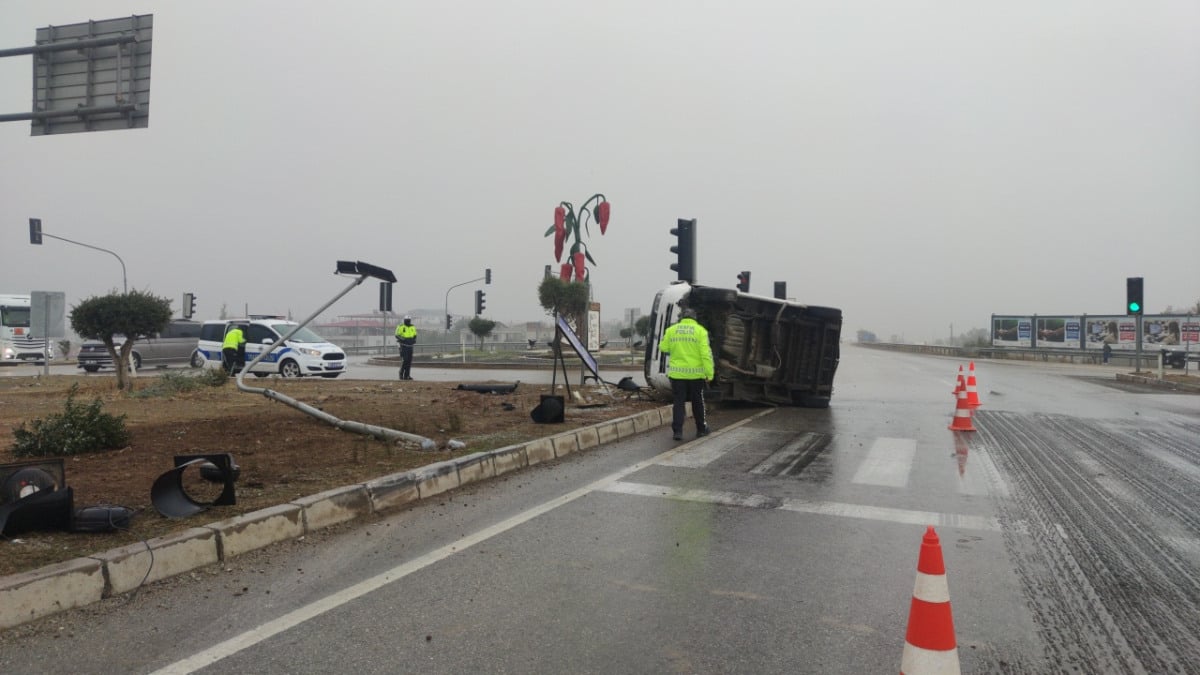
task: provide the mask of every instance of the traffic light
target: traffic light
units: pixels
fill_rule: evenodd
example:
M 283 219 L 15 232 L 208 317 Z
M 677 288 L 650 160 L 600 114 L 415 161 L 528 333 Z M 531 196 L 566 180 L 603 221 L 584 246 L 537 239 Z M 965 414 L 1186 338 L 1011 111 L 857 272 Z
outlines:
M 475 314 L 478 316 L 483 314 L 485 307 L 485 292 L 481 290 L 475 290 Z
M 750 285 L 751 271 L 743 271 L 738 274 L 738 283 L 737 287 L 740 292 L 750 292 Z
M 195 311 L 195 297 L 193 293 L 189 292 L 185 292 L 183 296 L 182 311 L 183 318 L 193 318 Z
M 451 330 L 452 326 L 452 318 L 450 314 L 446 314 L 446 329 L 447 331 Z
M 388 312 L 392 311 L 392 292 L 393 284 L 385 281 L 380 281 L 379 290 L 379 311 L 384 312 Z
M 1138 316 L 1143 315 L 1144 311 L 1143 294 L 1143 277 L 1129 277 L 1127 280 L 1127 296 L 1126 311 L 1127 315 L 1133 315 Z
M 485 284 L 490 285 L 491 283 L 491 276 L 492 276 L 490 268 L 485 268 Z
M 29 218 L 30 238 L 30 243 L 34 245 L 42 245 L 42 224 L 40 219 L 36 218 Z
M 670 251 L 677 255 L 677 262 L 671 264 L 670 269 L 676 271 L 678 280 L 694 283 L 695 279 L 695 266 L 696 248 L 695 233 L 696 220 L 678 219 L 676 228 L 672 228 L 669 232 L 677 238 L 677 245 L 671 247 Z
M 774 297 L 778 299 L 782 299 L 786 300 L 787 296 L 786 283 L 785 281 L 776 281 L 774 284 Z

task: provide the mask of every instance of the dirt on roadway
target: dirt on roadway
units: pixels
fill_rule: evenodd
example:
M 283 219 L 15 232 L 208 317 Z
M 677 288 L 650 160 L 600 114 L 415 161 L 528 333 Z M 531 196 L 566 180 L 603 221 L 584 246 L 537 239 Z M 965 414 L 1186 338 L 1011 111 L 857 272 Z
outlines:
M 74 506 L 119 505 L 136 510 L 130 531 L 100 534 L 32 532 L 0 540 L 0 577 L 275 505 L 326 490 L 476 452 L 490 450 L 633 414 L 665 404 L 612 389 L 612 397 L 595 388 L 585 388 L 587 406 L 568 404 L 564 424 L 535 424 L 529 415 L 549 385 L 521 385 L 511 394 L 489 394 L 457 389 L 458 382 L 339 381 L 313 378 L 252 380 L 247 384 L 269 388 L 342 418 L 412 433 L 437 441 L 439 450 L 426 453 L 414 445 L 393 444 L 337 429 L 285 404 L 237 390 L 233 381 L 186 392 L 171 390 L 168 377 L 138 378 L 133 394 L 117 391 L 115 379 L 80 376 L 0 378 L 0 464 L 13 462 L 13 428 L 61 413 L 71 387 L 77 384 L 76 404 L 85 405 L 99 398 L 104 412 L 123 416 L 132 439 L 126 448 L 65 458 L 66 483 L 74 489 Z M 156 513 L 149 500 L 152 481 L 174 466 L 174 455 L 230 452 L 241 469 L 236 506 L 215 507 L 192 518 L 169 520 Z M 184 486 L 199 500 L 211 500 L 220 489 L 197 478 Z M 444 448 L 450 438 L 466 442 L 466 449 L 451 452 Z

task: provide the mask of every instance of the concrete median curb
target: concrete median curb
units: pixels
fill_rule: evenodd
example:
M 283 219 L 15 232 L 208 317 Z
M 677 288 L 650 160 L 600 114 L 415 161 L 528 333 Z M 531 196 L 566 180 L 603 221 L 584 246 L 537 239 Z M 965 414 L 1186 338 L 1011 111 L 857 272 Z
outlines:
M 316 494 L 235 517 L 88 556 L 0 578 L 0 631 L 52 614 L 131 591 L 141 586 L 331 526 L 375 514 L 382 515 L 412 503 L 470 484 L 633 436 L 671 421 L 671 406 L 667 406 L 490 451 L 480 452 Z

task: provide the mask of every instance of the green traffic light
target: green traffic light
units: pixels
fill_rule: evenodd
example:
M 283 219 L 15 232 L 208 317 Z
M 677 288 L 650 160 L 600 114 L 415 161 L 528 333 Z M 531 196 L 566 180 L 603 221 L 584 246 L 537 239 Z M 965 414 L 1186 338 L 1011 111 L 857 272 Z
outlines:
M 1129 310 L 1135 312 L 1139 311 L 1140 309 L 1140 304 L 1136 302 L 1131 302 L 1129 305 Z

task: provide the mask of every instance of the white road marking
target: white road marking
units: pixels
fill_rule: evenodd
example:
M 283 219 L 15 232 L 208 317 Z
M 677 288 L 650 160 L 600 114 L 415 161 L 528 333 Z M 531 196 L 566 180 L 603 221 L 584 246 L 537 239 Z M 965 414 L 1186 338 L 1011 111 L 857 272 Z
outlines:
M 691 444 L 682 448 L 679 452 L 658 462 L 660 465 L 688 468 L 703 468 L 736 447 L 755 438 L 760 433 L 745 429 L 734 429 L 709 438 L 703 442 Z
M 616 481 L 602 489 L 606 492 L 753 508 L 772 508 L 786 511 L 918 525 L 931 525 L 989 531 L 1001 531 L 998 519 L 986 517 L 831 502 L 815 502 L 792 498 L 780 499 L 763 495 L 693 489 L 684 489 L 667 486 Z
M 911 471 L 916 450 L 916 443 L 914 439 L 880 437 L 875 440 L 867 456 L 860 465 L 852 480 L 853 483 L 894 487 L 903 487 L 907 485 L 909 475 Z
M 625 476 L 652 465 L 661 458 L 677 451 L 673 451 L 630 466 L 585 486 L 525 511 L 513 517 L 466 536 L 452 543 L 292 611 L 154 672 L 158 675 L 191 673 L 211 665 L 329 611 L 337 608 L 444 559 L 500 534 L 595 491 L 602 490 Z

